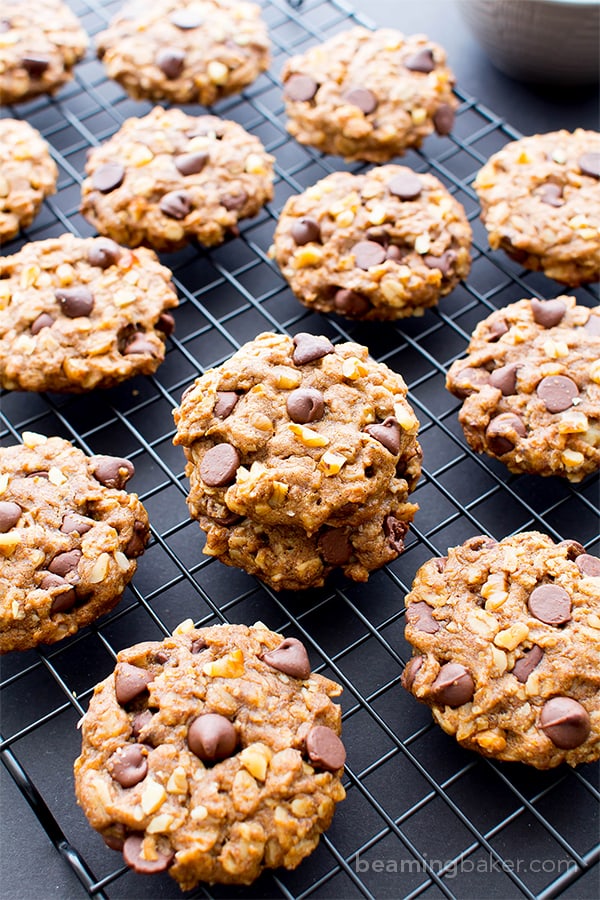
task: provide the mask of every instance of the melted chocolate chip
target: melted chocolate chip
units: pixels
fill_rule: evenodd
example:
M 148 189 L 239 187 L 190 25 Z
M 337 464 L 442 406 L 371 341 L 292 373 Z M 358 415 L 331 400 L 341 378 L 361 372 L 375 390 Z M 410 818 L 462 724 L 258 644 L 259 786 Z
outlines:
M 319 223 L 312 217 L 306 216 L 294 221 L 291 228 L 291 235 L 297 245 L 304 245 L 310 242 L 320 242 L 321 238 L 321 233 Z
M 596 178 L 600 178 L 600 152 L 589 152 L 584 154 L 579 158 L 578 163 L 581 173 Z
M 546 328 L 550 328 L 556 326 L 564 317 L 567 308 L 565 303 L 558 299 L 543 301 L 533 298 L 530 302 L 534 321 L 538 324 Z
M 63 314 L 70 318 L 84 317 L 89 316 L 94 307 L 94 298 L 92 293 L 88 287 L 83 285 L 73 287 L 56 289 L 54 293 L 57 300 L 59 301 Z
M 294 336 L 293 341 L 295 348 L 292 359 L 295 365 L 304 365 L 310 362 L 314 362 L 335 351 L 333 344 L 325 337 L 304 332 L 300 332 Z
M 540 717 L 540 723 L 543 730 L 552 743 L 561 749 L 574 749 L 585 742 L 591 731 L 590 717 L 586 709 L 576 700 L 566 697 L 554 697 L 544 703 Z
M 92 474 L 100 483 L 109 488 L 123 489 L 125 485 L 135 473 L 135 469 L 133 463 L 127 459 L 110 456 L 99 455 L 92 458 Z
M 125 548 L 125 552 L 128 557 L 134 558 L 140 555 L 144 552 L 145 546 L 149 536 L 149 528 L 147 524 L 138 520 L 134 522 L 133 534 Z
M 515 414 L 511 413 L 503 413 L 491 419 L 485 432 L 485 436 L 487 444 L 491 451 L 496 455 L 500 456 L 513 450 L 519 438 L 526 436 L 526 428 L 521 418 Z
M 367 270 L 371 267 L 379 265 L 385 261 L 386 257 L 386 250 L 378 243 L 373 241 L 363 240 L 354 245 L 352 249 L 355 259 L 355 265 L 359 268 Z
M 489 374 L 489 384 L 494 387 L 500 390 L 504 396 L 512 395 L 516 393 L 517 377 L 517 372 L 518 368 L 517 364 L 512 363 L 499 367 Z
M 392 515 L 389 515 L 384 519 L 383 528 L 388 541 L 388 545 L 399 554 L 404 550 L 404 539 L 409 528 L 408 524 Z
M 308 75 L 298 74 L 294 74 L 285 82 L 284 89 L 284 96 L 293 101 L 307 102 L 313 99 L 318 89 L 318 85 L 316 81 Z
M 245 191 L 241 191 L 235 194 L 227 193 L 220 197 L 220 204 L 229 211 L 240 211 L 244 206 L 249 198 Z
M 379 104 L 376 96 L 371 90 L 364 88 L 354 88 L 344 93 L 343 97 L 344 101 L 360 109 L 363 114 L 368 115 L 374 112 Z
M 400 448 L 401 432 L 400 425 L 394 416 L 389 416 L 381 423 L 366 426 L 363 431 L 378 441 L 390 452 L 396 456 L 399 452 Z
M 232 483 L 235 479 L 237 470 L 240 466 L 241 460 L 239 453 L 233 445 L 226 443 L 220 443 L 209 449 L 204 456 L 200 465 L 200 476 L 205 484 L 209 486 L 224 486 Z
M 189 725 L 187 737 L 187 742 L 190 750 L 204 762 L 213 762 L 230 757 L 233 753 L 237 744 L 237 733 L 231 722 L 222 715 L 208 713 L 196 717 Z
M 423 663 L 423 656 L 414 656 L 407 663 L 403 672 L 401 681 L 402 685 L 405 689 L 410 691 L 414 683 L 415 678 Z
M 78 549 L 74 549 L 56 555 L 52 560 L 48 566 L 48 571 L 64 577 L 76 571 L 80 560 L 82 556 L 82 551 Z
M 125 168 L 119 163 L 113 163 L 106 163 L 100 166 L 91 176 L 92 183 L 92 187 L 102 193 L 110 193 L 121 185 L 125 177 Z
M 17 523 L 22 513 L 22 509 L 20 505 L 11 501 L 0 501 L 0 533 L 6 533 L 12 529 Z
M 335 732 L 327 726 L 313 726 L 306 736 L 306 750 L 311 763 L 317 767 L 333 772 L 343 768 L 346 758 L 346 753 L 343 743 Z
M 147 859 L 142 854 L 144 834 L 130 834 L 125 840 L 123 846 L 123 857 L 126 865 L 139 874 L 153 874 L 164 871 L 170 866 L 174 858 L 174 852 L 166 853 L 158 849 L 156 851 L 156 859 Z
M 404 63 L 405 67 L 410 70 L 427 74 L 434 70 L 435 64 L 432 50 L 427 47 L 420 49 L 405 60 Z
M 455 113 L 453 108 L 447 104 L 442 104 L 436 111 L 433 116 L 433 123 L 436 131 L 440 136 L 448 135 L 451 131 L 454 124 Z
M 465 367 L 455 375 L 451 387 L 452 393 L 461 398 L 464 398 L 475 392 L 480 387 L 489 383 L 489 374 L 486 369 L 480 368 Z
M 38 334 L 43 328 L 51 327 L 54 323 L 55 319 L 50 315 L 46 313 L 41 313 L 33 322 L 30 327 L 31 334 L 34 335 Z
M 144 779 L 148 770 L 148 765 L 144 750 L 144 746 L 140 744 L 127 744 L 115 751 L 107 761 L 107 768 L 113 779 L 124 788 L 133 787 Z
M 154 680 L 153 674 L 149 671 L 140 667 L 124 662 L 118 664 L 115 671 L 115 694 L 117 701 L 120 705 L 125 705 L 137 697 L 146 690 L 148 685 Z
M 462 664 L 454 663 L 447 663 L 442 665 L 436 678 L 431 687 L 432 695 L 436 702 L 453 707 L 457 707 L 471 700 L 475 689 L 474 681 L 469 671 Z
M 544 655 L 542 648 L 534 644 L 530 650 L 526 651 L 522 657 L 515 662 L 512 672 L 519 682 L 525 683 L 531 673 L 540 663 Z
M 51 591 L 55 589 L 61 590 L 52 598 L 51 614 L 66 612 L 70 611 L 75 605 L 77 599 L 75 591 L 71 584 L 58 574 L 47 573 L 41 580 L 39 586 L 41 590 Z
M 185 58 L 185 52 L 177 47 L 163 47 L 157 53 L 155 57 L 155 63 L 167 77 L 168 79 L 173 80 L 179 77 L 183 70 Z
M 227 418 L 231 413 L 235 407 L 239 399 L 239 395 L 232 391 L 216 391 L 216 397 L 217 397 L 213 412 L 216 417 L 223 419 Z
M 346 289 L 338 289 L 334 296 L 334 304 L 336 311 L 343 315 L 353 317 L 359 317 L 365 314 L 370 307 L 370 302 L 364 295 L 354 291 Z
M 182 175 L 187 176 L 200 173 L 202 171 L 209 159 L 209 154 L 205 152 L 190 153 L 182 154 L 175 157 L 174 162 L 176 168 Z
M 536 195 L 542 203 L 555 207 L 559 207 L 564 205 L 563 193 L 563 189 L 561 185 L 552 182 L 548 182 L 535 191 Z
M 449 250 L 444 252 L 441 256 L 436 256 L 428 254 L 423 257 L 423 261 L 428 268 L 435 269 L 439 269 L 443 277 L 446 277 L 451 271 L 455 261 L 456 261 L 456 252 L 452 250 Z
M 130 338 L 123 351 L 123 355 L 149 354 L 156 357 L 158 353 L 157 347 L 152 343 L 144 332 L 135 332 Z
M 544 403 L 548 412 L 553 413 L 557 413 L 565 410 L 571 407 L 575 398 L 579 396 L 579 391 L 577 386 L 569 377 L 558 375 L 556 376 L 548 376 L 542 379 L 539 383 L 536 390 L 537 395 Z
M 600 577 L 600 558 L 586 553 L 583 553 L 577 557 L 576 564 L 582 575 L 590 577 Z
M 440 625 L 433 616 L 431 607 L 424 601 L 409 604 L 406 610 L 406 620 L 415 630 L 431 634 L 433 634 L 440 630 Z
M 183 8 L 174 10 L 169 16 L 169 21 L 175 26 L 183 30 L 196 28 L 202 25 L 205 20 L 198 10 L 193 7 L 189 8 L 183 7 Z
M 343 566 L 350 560 L 353 550 L 351 543 L 346 532 L 342 529 L 331 528 L 323 532 L 318 539 L 318 544 L 321 555 L 326 563 L 335 566 Z
M 300 388 L 291 392 L 287 400 L 286 407 L 288 414 L 293 422 L 305 424 L 321 420 L 324 414 L 324 403 L 323 396 L 320 391 L 312 388 Z
M 421 193 L 423 189 L 423 184 L 420 178 L 415 174 L 407 170 L 398 174 L 391 178 L 387 185 L 389 192 L 403 201 L 415 200 Z
M 505 334 L 509 331 L 509 327 L 507 323 L 504 319 L 497 319 L 489 324 L 488 341 L 491 342 L 496 342 Z
M 571 620 L 571 613 L 572 603 L 571 598 L 567 591 L 559 585 L 547 583 L 539 585 L 530 594 L 528 600 L 528 608 L 532 615 L 539 620 L 547 624 L 556 626 L 564 624 Z
M 568 539 L 559 542 L 556 546 L 565 548 L 567 560 L 568 559 L 572 561 L 585 552 L 585 548 L 578 542 L 574 540 Z
M 50 61 L 47 57 L 40 55 L 29 55 L 22 57 L 21 64 L 28 74 L 34 78 L 40 78 L 50 65 Z
M 170 191 L 162 197 L 159 206 L 161 211 L 168 217 L 178 220 L 182 220 L 188 215 L 192 208 L 192 196 L 186 191 L 182 190 Z
M 87 252 L 87 258 L 90 265 L 99 267 L 105 269 L 117 263 L 122 253 L 121 247 L 117 243 L 110 239 L 101 237 L 96 239 Z
M 310 675 L 310 663 L 306 649 L 302 642 L 294 638 L 286 638 L 275 649 L 263 654 L 262 658 L 265 663 L 271 667 L 289 676 L 300 679 L 307 679 Z

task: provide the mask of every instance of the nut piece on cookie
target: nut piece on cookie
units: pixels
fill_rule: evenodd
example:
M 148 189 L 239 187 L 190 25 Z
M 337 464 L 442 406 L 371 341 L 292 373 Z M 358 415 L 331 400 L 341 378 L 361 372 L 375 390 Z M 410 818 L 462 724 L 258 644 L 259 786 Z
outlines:
M 465 358 L 455 361 L 447 373 L 446 388 L 463 401 L 458 417 L 468 442 L 475 451 L 500 459 L 512 472 L 562 476 L 576 483 L 600 468 L 600 318 L 597 310 L 578 305 L 575 297 L 561 296 L 551 300 L 523 299 L 493 313 L 475 327 Z
M 114 607 L 134 574 L 149 537 L 148 516 L 136 494 L 127 492 L 126 486 L 135 471 L 130 460 L 105 455 L 89 457 L 64 439 L 23 432 L 23 444 L 0 448 L 0 653 L 33 648 L 42 643 L 54 643 L 74 633 Z
M 57 167 L 49 152 L 48 145 L 37 130 L 24 121 L 7 118 L 0 120 L 0 246 L 17 235 L 21 229 L 30 225 L 37 215 L 45 198 L 55 192 L 58 173 Z M 2 303 L 0 295 L 0 309 Z
M 299 640 L 271 632 L 264 626 L 222 625 L 196 630 L 188 620 L 164 641 L 143 643 L 119 652 L 115 672 L 97 686 L 82 722 L 82 751 L 74 766 L 77 799 L 92 826 L 111 848 L 122 852 L 126 864 L 139 874 L 166 871 L 187 891 L 200 883 L 251 884 L 265 869 L 294 868 L 315 849 L 345 793 L 341 780 L 346 754 L 341 738 L 341 707 L 332 701 L 342 690 L 338 684 L 311 671 L 307 650 Z
M 407 387 L 401 376 L 369 358 L 367 348 L 355 343 L 332 344 L 327 337 L 301 332 L 293 338 L 266 332 L 242 347 L 231 359 L 200 377 L 187 389 L 174 413 L 177 430 L 174 442 L 183 446 L 187 458 L 186 473 L 190 480 L 189 509 L 207 535 L 205 553 L 257 576 L 277 590 L 319 587 L 335 567 L 356 581 L 366 581 L 370 572 L 398 557 L 417 506 L 407 500 L 421 473 L 421 451 L 416 437 L 419 423 L 406 399 Z
M 540 769 L 591 762 L 600 757 L 600 561 L 575 540 L 555 541 L 539 532 L 524 532 L 499 541 L 481 535 L 449 550 L 447 556 L 427 561 L 418 571 L 406 602 L 406 637 L 414 650 L 402 676 L 403 686 L 419 700 L 429 705 L 437 723 L 463 746 L 495 759 L 522 762 Z

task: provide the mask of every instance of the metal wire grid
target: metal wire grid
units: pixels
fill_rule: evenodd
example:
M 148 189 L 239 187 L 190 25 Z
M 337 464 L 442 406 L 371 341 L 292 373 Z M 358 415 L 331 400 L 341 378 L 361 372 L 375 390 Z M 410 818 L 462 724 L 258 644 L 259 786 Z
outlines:
M 0 684 L 2 761 L 57 849 L 91 897 L 178 897 L 179 891 L 166 875 L 144 880 L 121 865 L 86 824 L 71 792 L 71 762 L 80 748 L 75 723 L 86 708 L 95 683 L 108 674 L 119 649 L 142 640 L 161 638 L 186 616 L 201 624 L 261 621 L 307 643 L 314 668 L 344 685 L 344 739 L 348 749 L 347 796 L 316 852 L 295 871 L 265 875 L 250 889 L 199 888 L 188 896 L 213 897 L 514 897 L 597 896 L 598 765 L 545 773 L 485 760 L 463 750 L 431 723 L 430 713 L 400 689 L 400 675 L 411 650 L 403 639 L 404 599 L 418 565 L 477 532 L 496 536 L 537 528 L 558 539 L 574 537 L 598 553 L 597 477 L 574 487 L 559 480 L 510 476 L 502 465 L 471 453 L 456 421 L 457 402 L 444 389 L 445 370 L 465 349 L 472 327 L 491 310 L 524 296 L 555 296 L 557 285 L 489 251 L 470 182 L 485 158 L 517 134 L 494 114 L 458 91 L 461 104 L 452 138 L 428 138 L 423 152 L 410 151 L 404 161 L 418 171 L 434 171 L 465 206 L 476 235 L 470 279 L 423 317 L 382 325 L 354 323 L 310 313 L 297 303 L 267 255 L 277 214 L 286 198 L 337 168 L 358 169 L 299 146 L 286 134 L 278 73 L 284 58 L 352 24 L 368 24 L 339 0 L 260 0 L 274 46 L 273 66 L 241 96 L 220 102 L 214 111 L 257 134 L 277 159 L 276 198 L 266 211 L 242 226 L 240 237 L 208 253 L 193 247 L 164 259 L 173 270 L 181 301 L 166 360 L 156 374 L 89 397 L 3 393 L 0 415 L 0 442 L 12 444 L 24 429 L 62 435 L 90 453 L 119 452 L 135 461 L 135 488 L 151 515 L 152 541 L 120 606 L 94 626 L 57 645 L 3 658 Z M 402 556 L 360 586 L 334 576 L 323 590 L 277 594 L 243 573 L 201 556 L 202 534 L 186 513 L 182 453 L 172 446 L 172 409 L 195 377 L 263 330 L 310 331 L 366 344 L 374 357 L 405 375 L 412 404 L 420 419 L 425 471 L 414 496 L 421 508 Z M 29 241 L 54 236 L 68 230 L 85 236 L 94 232 L 77 211 L 86 149 L 110 136 L 129 115 L 143 115 L 151 106 L 131 101 L 90 55 L 57 100 L 40 99 L 13 110 L 39 128 L 50 143 L 60 170 L 59 188 L 27 234 Z M 101 29 L 121 2 L 74 0 L 71 5 L 91 35 Z M 591 307 L 598 301 L 592 290 L 578 289 L 578 301 Z M 5 248 L 13 253 L 25 238 Z

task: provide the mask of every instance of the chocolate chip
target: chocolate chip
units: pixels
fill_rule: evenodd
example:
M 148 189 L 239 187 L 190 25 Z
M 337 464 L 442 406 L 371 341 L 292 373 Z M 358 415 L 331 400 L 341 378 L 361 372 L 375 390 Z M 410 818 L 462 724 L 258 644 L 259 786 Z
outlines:
M 157 348 L 148 338 L 144 332 L 135 332 L 130 338 L 123 351 L 123 355 L 148 354 L 153 356 L 157 356 L 158 352 Z
M 112 832 L 102 834 L 101 836 L 106 846 L 111 849 L 119 852 L 123 850 L 124 842 L 127 834 L 125 826 L 120 823 L 113 823 L 110 827 Z
M 155 57 L 155 63 L 167 77 L 168 79 L 173 80 L 179 77 L 183 70 L 185 58 L 185 52 L 177 47 L 163 47 L 157 53 Z
M 306 649 L 302 642 L 294 638 L 286 638 L 275 649 L 263 654 L 262 658 L 265 663 L 275 669 L 289 676 L 300 679 L 307 679 L 310 675 L 311 670 L 310 663 Z
M 40 332 L 43 328 L 50 327 L 54 324 L 54 318 L 50 315 L 46 313 L 41 313 L 33 322 L 30 327 L 31 334 L 35 335 Z
M 87 252 L 87 258 L 90 265 L 99 267 L 105 269 L 117 263 L 121 256 L 122 251 L 120 246 L 111 239 L 101 237 L 95 240 L 89 248 Z
M 544 655 L 542 648 L 534 644 L 530 650 L 526 651 L 522 657 L 515 662 L 512 672 L 519 682 L 525 683 L 533 670 L 538 666 Z
M 545 405 L 549 413 L 557 413 L 565 410 L 571 407 L 575 398 L 579 396 L 579 391 L 577 386 L 569 377 L 558 375 L 556 376 L 548 376 L 542 379 L 537 386 L 536 393 Z
M 144 834 L 130 834 L 125 840 L 123 846 L 123 857 L 126 865 L 139 874 L 153 874 L 161 872 L 169 868 L 174 858 L 174 852 L 166 853 L 156 848 L 156 859 L 148 859 L 142 855 L 142 850 Z
M 565 548 L 567 560 L 568 559 L 572 561 L 585 552 L 585 548 L 577 541 L 569 539 L 558 542 L 557 546 Z
M 47 568 L 50 572 L 64 577 L 73 572 L 76 572 L 80 560 L 82 556 L 82 551 L 78 549 L 74 549 L 56 555 L 49 564 Z
M 224 486 L 232 483 L 235 479 L 237 470 L 242 460 L 237 450 L 233 445 L 226 443 L 220 443 L 209 449 L 204 456 L 200 465 L 200 476 L 205 484 L 209 486 Z
M 401 432 L 400 425 L 394 416 L 389 416 L 381 423 L 366 426 L 363 430 L 372 437 L 378 441 L 390 452 L 395 455 L 399 454 L 400 446 Z
M 426 47 L 420 49 L 405 60 L 404 63 L 405 67 L 411 71 L 415 71 L 425 73 L 429 73 L 434 70 L 435 64 L 432 50 Z
M 465 542 L 464 547 L 478 553 L 483 550 L 490 549 L 497 545 L 498 542 L 486 535 L 478 535 Z
M 182 154 L 175 157 L 174 162 L 175 166 L 182 175 L 187 176 L 200 173 L 202 171 L 209 159 L 209 154 L 205 152 L 190 153 Z
M 56 289 L 54 293 L 55 297 L 59 302 L 63 313 L 69 318 L 73 318 L 89 316 L 94 306 L 94 298 L 92 293 L 87 286 L 81 285 L 73 287 Z
M 495 388 L 499 389 L 504 396 L 512 395 L 516 393 L 517 377 L 517 372 L 518 368 L 517 364 L 512 363 L 500 367 L 491 372 L 489 376 L 489 384 Z
M 600 315 L 595 315 L 591 312 L 587 321 L 584 326 L 584 330 L 593 336 L 600 336 Z
M 106 455 L 99 455 L 91 458 L 93 466 L 92 471 L 93 476 L 103 485 L 110 488 L 123 489 L 125 485 L 135 473 L 135 469 L 133 464 L 130 460 Z
M 125 548 L 125 552 L 128 557 L 137 557 L 143 553 L 149 536 L 149 528 L 147 524 L 138 520 L 134 522 L 133 534 Z
M 314 362 L 335 351 L 333 344 L 325 337 L 304 332 L 300 332 L 294 336 L 293 341 L 295 348 L 292 359 L 295 365 L 304 365 L 310 362 Z
M 228 417 L 235 407 L 239 399 L 239 395 L 232 391 L 217 391 L 216 393 L 217 399 L 213 411 L 214 415 L 219 418 L 224 419 Z
M 162 197 L 159 205 L 162 212 L 169 217 L 178 220 L 182 220 L 188 215 L 192 208 L 192 200 L 191 195 L 186 191 L 182 190 L 170 191 Z
M 434 269 L 438 269 L 442 272 L 442 277 L 446 277 L 451 271 L 455 261 L 456 261 L 456 252 L 452 250 L 449 250 L 444 252 L 441 256 L 436 256 L 428 254 L 423 257 L 423 261 L 428 268 Z
M 51 614 L 70 611 L 74 607 L 77 598 L 74 588 L 61 576 L 53 573 L 49 573 L 44 575 L 40 582 L 39 586 L 41 590 L 51 591 L 58 588 L 61 591 L 53 597 L 51 608 Z
M 362 88 L 354 88 L 344 93 L 343 97 L 344 101 L 359 108 L 363 114 L 368 115 L 374 112 L 378 105 L 378 101 L 376 95 L 368 89 Z
M 318 84 L 314 79 L 307 75 L 299 74 L 294 74 L 285 82 L 284 89 L 284 95 L 289 99 L 293 101 L 307 102 L 313 99 L 318 89 Z
M 312 388 L 300 388 L 291 392 L 287 400 L 286 406 L 288 414 L 293 422 L 304 424 L 321 420 L 324 413 L 324 403 L 323 396 L 320 391 Z
M 558 299 L 543 301 L 533 298 L 530 302 L 534 321 L 538 324 L 546 328 L 550 328 L 556 326 L 564 317 L 567 308 L 565 303 Z
M 423 657 L 419 655 L 411 658 L 406 665 L 403 672 L 401 681 L 402 685 L 405 689 L 410 691 L 414 683 L 415 678 L 423 663 Z
M 208 647 L 208 645 L 201 637 L 192 641 L 190 648 L 190 652 L 193 654 L 197 654 Z
M 564 204 L 563 193 L 563 189 L 561 185 L 552 182 L 548 182 L 543 185 L 535 192 L 541 202 L 554 207 L 560 207 Z
M 475 392 L 479 388 L 489 383 L 489 374 L 486 369 L 480 368 L 465 367 L 454 376 L 451 388 L 452 392 L 460 398 L 464 398 Z
M 145 728 L 149 725 L 153 718 L 153 714 L 150 710 L 146 709 L 133 715 L 131 722 L 132 735 L 137 739 Z
M 390 244 L 386 249 L 386 259 L 392 260 L 397 262 L 405 258 L 408 252 L 407 249 L 399 247 L 398 245 Z
M 310 729 L 306 737 L 306 750 L 310 760 L 317 767 L 333 772 L 343 768 L 346 758 L 346 753 L 343 743 L 335 732 L 330 727 L 317 725 Z
M 22 57 L 21 64 L 26 71 L 34 78 L 38 78 L 42 76 L 44 72 L 49 68 L 50 61 L 47 57 L 39 55 L 29 55 Z
M 204 23 L 204 19 L 198 10 L 193 7 L 189 8 L 183 8 L 174 10 L 169 16 L 169 21 L 175 26 L 183 30 L 192 29 L 200 26 Z
M 363 294 L 347 289 L 340 289 L 336 291 L 334 298 L 334 304 L 336 311 L 345 316 L 354 316 L 359 317 L 365 314 L 371 305 L 369 301 Z
M 561 749 L 573 749 L 584 743 L 590 734 L 591 728 L 590 718 L 586 709 L 576 700 L 566 697 L 554 697 L 544 703 L 540 717 L 540 723 L 543 730 L 553 744 Z
M 321 232 L 319 224 L 314 217 L 306 216 L 294 221 L 291 228 L 291 235 L 297 245 L 304 245 L 310 242 L 321 242 Z
M 440 625 L 433 616 L 431 607 L 424 601 L 409 604 L 406 610 L 406 620 L 415 630 L 431 634 L 433 634 L 440 630 Z
M 163 665 L 169 661 L 170 657 L 170 653 L 164 649 L 160 649 L 155 653 L 153 658 L 156 663 Z
M 146 690 L 148 685 L 154 680 L 153 674 L 149 671 L 140 667 L 124 662 L 117 665 L 115 673 L 115 694 L 117 701 L 120 705 L 125 705 L 137 697 Z
M 343 566 L 349 561 L 352 555 L 353 549 L 347 534 L 343 529 L 330 528 L 324 531 L 320 536 L 318 540 L 319 549 L 324 561 L 333 566 Z
M 469 671 L 460 663 L 447 663 L 442 665 L 436 678 L 431 687 L 431 693 L 436 702 L 453 707 L 457 707 L 471 700 L 475 689 L 474 681 Z
M 436 111 L 433 116 L 433 122 L 436 132 L 442 136 L 448 135 L 451 131 L 454 124 L 455 113 L 453 108 L 447 104 L 442 104 Z
M 412 172 L 406 170 L 392 177 L 387 185 L 389 192 L 403 201 L 414 200 L 420 195 L 423 189 L 423 184 L 420 178 Z
M 156 324 L 156 329 L 163 332 L 164 336 L 170 336 L 175 330 L 175 319 L 170 313 L 162 312 L 159 317 Z
M 187 742 L 190 749 L 198 758 L 205 762 L 213 762 L 230 757 L 233 753 L 237 744 L 237 733 L 231 722 L 223 716 L 218 714 L 208 713 L 196 717 L 189 725 L 187 737 Z
M 119 163 L 105 163 L 98 168 L 91 176 L 93 188 L 103 193 L 110 193 L 121 185 L 125 176 L 125 168 Z
M 249 198 L 245 191 L 241 191 L 235 194 L 227 193 L 220 197 L 220 204 L 229 211 L 240 211 L 244 206 Z
M 582 575 L 590 577 L 600 577 L 600 558 L 586 553 L 584 553 L 577 557 L 576 564 Z
M 518 441 L 518 437 L 524 437 L 526 434 L 526 428 L 521 418 L 515 414 L 511 413 L 503 413 L 491 419 L 489 424 L 485 432 L 485 436 L 488 447 L 496 455 L 500 456 L 513 450 Z
M 20 505 L 11 501 L 0 501 L 0 533 L 5 533 L 11 530 L 17 523 L 22 513 L 22 509 Z
M 409 528 L 408 524 L 400 520 L 392 515 L 388 515 L 384 520 L 383 526 L 384 532 L 387 538 L 389 546 L 398 553 L 402 552 L 404 548 L 404 539 Z
M 145 747 L 140 744 L 127 744 L 115 751 L 107 761 L 107 768 L 112 778 L 124 788 L 133 787 L 144 779 L 148 770 L 148 763 L 144 753 Z
M 533 616 L 546 624 L 557 626 L 564 624 L 571 620 L 571 613 L 572 603 L 571 598 L 567 591 L 558 584 L 540 584 L 530 594 L 528 600 L 528 608 Z
M 583 174 L 596 178 L 600 178 L 600 152 L 589 152 L 584 154 L 579 158 L 578 163 L 580 170 Z
M 432 560 L 440 574 L 444 571 L 449 557 L 443 556 L 435 558 Z
M 491 342 L 496 342 L 505 334 L 509 331 L 509 327 L 507 323 L 504 319 L 497 319 L 489 324 L 488 341 Z
M 386 258 L 386 250 L 378 243 L 373 241 L 363 240 L 354 245 L 352 251 L 355 257 L 355 265 L 361 269 L 368 270 L 370 267 L 378 265 L 384 262 Z

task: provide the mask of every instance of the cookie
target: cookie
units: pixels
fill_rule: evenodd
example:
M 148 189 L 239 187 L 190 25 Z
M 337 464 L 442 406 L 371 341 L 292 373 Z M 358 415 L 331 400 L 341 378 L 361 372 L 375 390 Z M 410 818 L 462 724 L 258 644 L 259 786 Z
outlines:
M 26 122 L 13 119 L 0 119 L 0 246 L 17 235 L 21 229 L 30 225 L 39 212 L 44 198 L 55 192 L 58 173 L 57 167 L 49 152 L 48 146 L 38 131 Z
M 191 116 L 178 109 L 165 110 L 157 106 L 144 118 L 129 118 L 107 142 L 91 151 L 86 167 L 87 176 L 82 185 L 82 214 L 103 234 L 133 248 L 144 242 L 158 250 L 174 251 L 195 239 L 207 247 L 219 244 L 230 234 L 238 234 L 237 221 L 255 215 L 273 195 L 273 157 L 266 153 L 260 141 L 236 123 L 211 116 Z
M 289 59 L 282 68 L 282 77 L 289 132 L 301 143 L 312 146 L 323 152 L 341 156 L 348 160 L 389 161 L 394 155 L 402 155 L 407 148 L 420 146 L 424 138 L 434 131 L 445 136 L 452 130 L 457 102 L 453 92 L 454 76 L 446 64 L 446 51 L 423 35 L 405 36 L 397 30 L 385 28 L 373 31 L 360 26 L 336 35 L 325 42 Z
M 576 297 L 561 296 L 551 300 L 525 299 L 496 311 L 476 326 L 464 358 L 454 362 L 447 373 L 446 388 L 464 401 L 458 417 L 469 445 L 475 450 L 501 460 L 512 472 L 562 476 L 576 483 L 600 468 L 600 311 L 577 305 Z
M 42 94 L 54 94 L 62 85 L 71 80 L 73 67 L 85 54 L 89 43 L 87 35 L 77 18 L 62 0 L 3 0 L 0 15 L 0 103 L 5 104 L 19 103 Z
M 265 868 L 294 868 L 317 846 L 321 833 L 329 827 L 336 804 L 346 796 L 341 780 L 346 751 L 340 739 L 341 708 L 330 700 L 343 690 L 334 682 L 311 671 L 307 651 L 299 640 L 271 632 L 263 625 L 221 625 L 195 630 L 189 620 L 164 641 L 143 643 L 118 653 L 116 671 L 97 686 L 82 724 L 82 752 L 75 764 L 75 783 L 78 800 L 91 824 L 111 848 L 122 851 L 125 862 L 138 873 L 149 874 L 166 870 L 187 891 L 201 882 L 249 885 Z
M 422 315 L 425 309 L 453 290 L 460 279 L 466 277 L 470 268 L 471 229 L 463 208 L 436 177 L 428 173 L 416 173 L 407 167 L 389 165 L 374 168 L 365 173 L 336 172 L 324 178 L 303 192 L 288 199 L 278 220 L 271 253 L 298 299 L 308 307 L 324 312 L 334 312 L 349 318 L 372 320 L 390 320 L 412 315 Z
M 153 0 L 149 2 L 133 1 L 126 4 L 114 17 L 106 30 L 96 36 L 97 55 L 103 62 L 109 77 L 119 82 L 131 96 L 136 99 L 167 100 L 176 104 L 189 103 L 212 104 L 223 97 L 240 91 L 268 68 L 270 59 L 268 33 L 257 5 L 236 0 Z
M 478 173 L 473 184 L 481 204 L 481 217 L 487 229 L 490 246 L 494 249 L 501 249 L 527 269 L 543 271 L 548 277 L 572 287 L 600 279 L 600 133 L 578 129 L 571 133 L 565 130 L 526 137 L 508 144 L 492 156 Z
M 367 348 L 351 342 L 333 346 L 327 338 L 304 333 L 291 337 L 265 333 L 243 346 L 230 360 L 202 375 L 183 395 L 180 407 L 174 411 L 177 432 L 174 442 L 183 446 L 187 459 L 186 473 L 190 480 L 189 509 L 207 535 L 205 553 L 256 575 L 276 590 L 322 586 L 326 577 L 336 566 L 355 581 L 367 581 L 369 572 L 396 558 L 403 548 L 403 539 L 418 506 L 407 501 L 420 475 L 421 452 L 416 436 L 419 423 L 406 399 L 407 388 L 401 376 L 369 358 Z
M 171 272 L 160 264 L 153 251 L 145 248 L 130 251 L 105 238 L 77 238 L 68 233 L 56 238 L 27 244 L 18 253 L 0 259 L 0 384 L 7 389 L 36 391 L 79 392 L 110 387 L 135 375 L 153 373 L 164 359 L 166 337 L 174 330 L 174 318 L 167 310 L 177 305 L 177 296 L 171 281 Z
M 118 603 L 137 566 L 136 558 L 143 552 L 149 536 L 148 516 L 137 495 L 125 492 L 124 487 L 135 472 L 130 460 L 104 455 L 88 456 L 64 439 L 23 432 L 23 444 L 0 448 L 0 653 L 31 648 L 63 639 L 110 610 Z
M 600 559 L 587 553 L 582 545 L 572 539 L 555 543 L 545 534 L 527 531 L 497 542 L 487 537 L 475 537 L 448 551 L 448 556 L 430 560 L 420 568 L 406 600 L 406 638 L 413 646 L 413 656 L 403 672 L 403 684 L 416 698 L 430 706 L 436 722 L 463 746 L 499 760 L 523 762 L 543 770 L 565 762 L 573 766 L 600 758 Z

